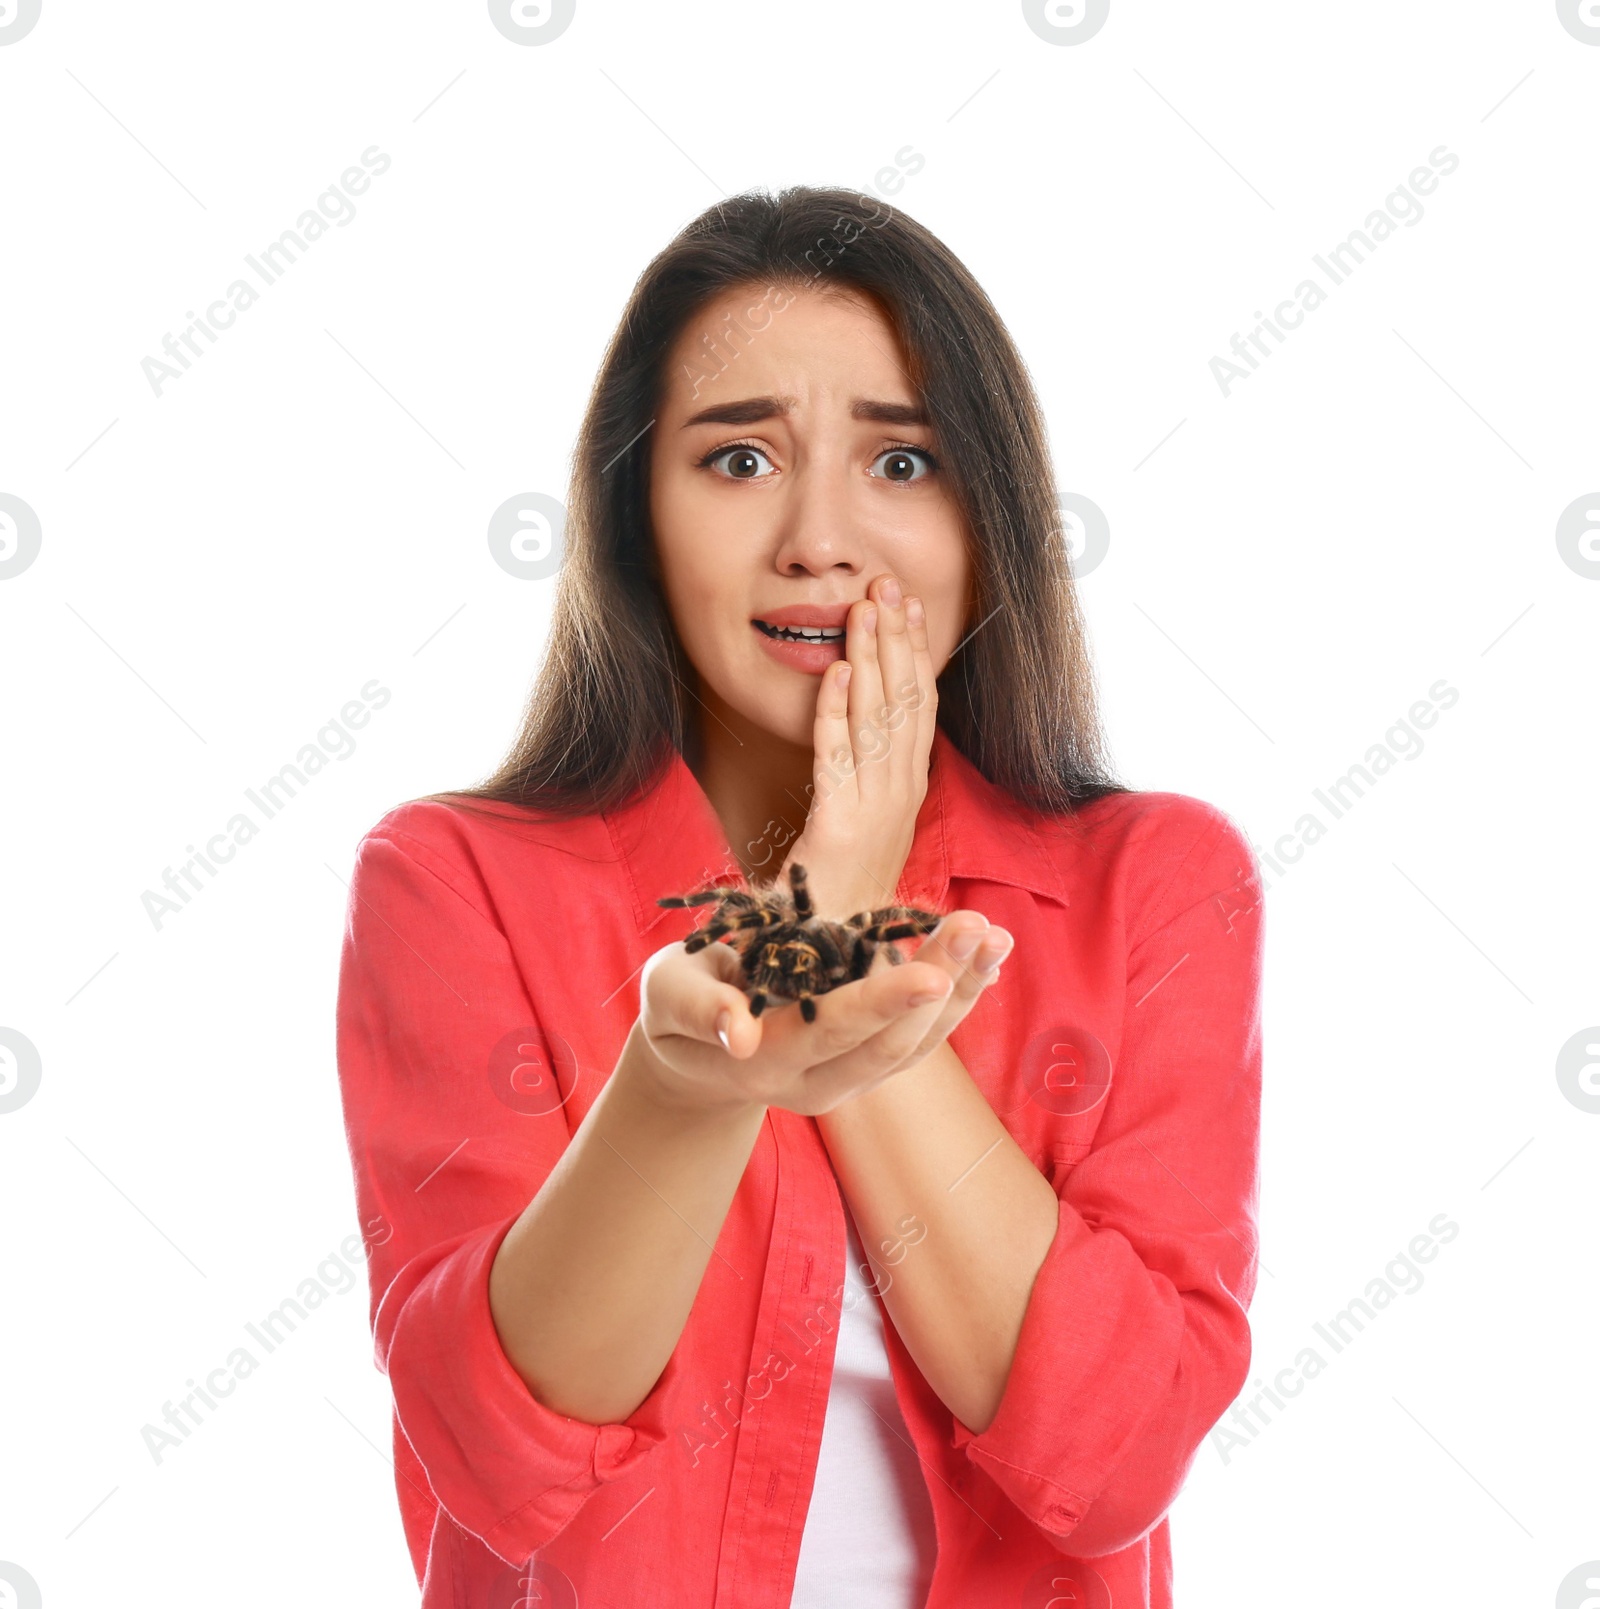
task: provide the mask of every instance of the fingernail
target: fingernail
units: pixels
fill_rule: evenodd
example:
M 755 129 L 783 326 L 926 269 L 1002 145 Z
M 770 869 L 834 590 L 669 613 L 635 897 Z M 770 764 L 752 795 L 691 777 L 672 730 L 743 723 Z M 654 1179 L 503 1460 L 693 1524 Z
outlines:
M 986 947 L 982 962 L 982 969 L 986 971 L 999 965 L 1006 959 L 1014 945 L 1014 940 L 1008 938 L 1004 940 L 994 940 Z
M 940 989 L 923 991 L 909 997 L 908 1006 L 916 1007 L 942 1000 L 947 996 L 949 990 Z
M 906 600 L 906 617 L 908 624 L 915 626 L 923 623 L 924 615 L 923 606 L 921 600 L 915 596 Z
M 971 957 L 976 949 L 982 934 L 981 930 L 963 929 L 950 941 L 949 949 L 953 957 L 961 962 Z
M 902 596 L 899 583 L 891 576 L 882 585 L 880 589 L 880 597 L 882 602 L 889 607 L 897 607 L 901 602 Z
M 877 608 L 873 606 L 866 609 L 863 613 L 863 627 L 870 634 L 875 633 L 878 613 Z
M 731 1013 L 725 1008 L 719 1014 L 716 1020 L 716 1033 L 725 1051 L 731 1049 L 728 1034 L 728 1029 L 731 1024 Z

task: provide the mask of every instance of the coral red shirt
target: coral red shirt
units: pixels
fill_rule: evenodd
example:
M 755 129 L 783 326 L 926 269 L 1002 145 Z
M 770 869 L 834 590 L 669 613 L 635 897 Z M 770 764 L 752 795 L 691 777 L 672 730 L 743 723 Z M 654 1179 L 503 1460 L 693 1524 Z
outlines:
M 588 1609 L 780 1609 L 788 1603 L 817 1460 L 843 1292 L 820 1272 L 842 1266 L 846 1235 L 841 1194 L 815 1120 L 769 1108 L 679 1343 L 650 1394 L 626 1421 L 598 1426 L 553 1412 L 532 1395 L 501 1348 L 488 1301 L 488 1273 L 502 1238 L 541 1186 L 614 1067 L 638 1008 L 638 971 L 652 951 L 691 932 L 704 911 L 658 908 L 655 898 L 741 877 L 718 816 L 676 752 L 656 783 L 624 807 L 564 822 L 530 819 L 507 805 L 490 821 L 437 802 L 410 802 L 385 815 L 360 844 L 342 956 L 337 1022 L 339 1075 L 369 1271 L 376 1359 L 393 1388 L 397 1495 L 425 1609 L 581 1603 Z M 956 1420 L 925 1380 L 884 1311 L 895 1391 L 923 1468 L 937 1526 L 937 1559 L 926 1609 L 1039 1609 L 1069 1601 L 1098 1609 L 1166 1609 L 1174 1595 L 1167 1515 L 1204 1437 L 1245 1383 L 1252 1349 L 1246 1312 L 1256 1284 L 1262 889 L 1249 841 L 1215 806 L 1175 793 L 1113 794 L 1059 821 L 1017 807 L 939 731 L 899 899 L 937 909 L 975 908 L 1015 935 L 1013 954 L 949 1042 L 1008 1130 L 1058 1194 L 1059 1227 L 1034 1283 L 998 1414 L 980 1435 Z

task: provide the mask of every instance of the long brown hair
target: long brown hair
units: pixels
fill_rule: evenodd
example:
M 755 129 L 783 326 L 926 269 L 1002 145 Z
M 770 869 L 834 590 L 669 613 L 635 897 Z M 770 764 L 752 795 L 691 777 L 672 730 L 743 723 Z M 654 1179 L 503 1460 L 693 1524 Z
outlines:
M 651 784 L 673 745 L 681 754 L 693 734 L 697 677 L 671 622 L 660 581 L 649 515 L 649 428 L 657 414 L 665 355 L 695 311 L 730 287 L 805 289 L 864 295 L 882 309 L 901 339 L 913 384 L 934 425 L 943 474 L 971 535 L 974 613 L 938 682 L 938 722 L 982 775 L 1023 803 L 1057 816 L 1101 795 L 1130 791 L 1109 772 L 1080 612 L 1062 535 L 1042 416 L 1027 372 L 993 304 L 948 246 L 906 214 L 852 189 L 802 187 L 744 193 L 716 204 L 690 223 L 651 261 L 637 282 L 600 367 L 577 442 L 548 648 L 514 746 L 496 772 L 472 788 L 430 797 L 461 805 L 479 798 L 560 818 L 613 807 Z

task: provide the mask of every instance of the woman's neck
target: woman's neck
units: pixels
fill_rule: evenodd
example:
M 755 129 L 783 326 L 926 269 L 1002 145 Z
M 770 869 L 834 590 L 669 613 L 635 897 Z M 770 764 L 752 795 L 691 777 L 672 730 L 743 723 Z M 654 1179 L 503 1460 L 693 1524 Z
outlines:
M 724 827 L 729 844 L 748 879 L 759 882 L 775 877 L 791 845 L 804 827 L 809 809 L 813 774 L 813 753 L 756 726 L 701 685 L 700 719 L 684 757 Z

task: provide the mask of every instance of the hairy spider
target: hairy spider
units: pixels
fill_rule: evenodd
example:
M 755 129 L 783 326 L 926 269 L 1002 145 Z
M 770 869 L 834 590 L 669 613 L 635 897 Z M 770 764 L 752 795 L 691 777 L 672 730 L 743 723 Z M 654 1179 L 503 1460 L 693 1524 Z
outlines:
M 852 915 L 845 924 L 822 918 L 814 910 L 803 865 L 793 864 L 787 868 L 790 891 L 787 895 L 775 883 L 749 891 L 731 886 L 712 887 L 689 895 L 660 897 L 656 903 L 664 908 L 717 904 L 710 921 L 685 938 L 689 954 L 724 939 L 739 952 L 752 1016 L 760 1016 L 770 1000 L 797 1000 L 805 1023 L 816 1021 L 815 996 L 866 976 L 878 947 L 883 945 L 892 965 L 904 961 L 893 941 L 931 932 L 942 919 L 941 914 L 906 906 L 889 906 Z

